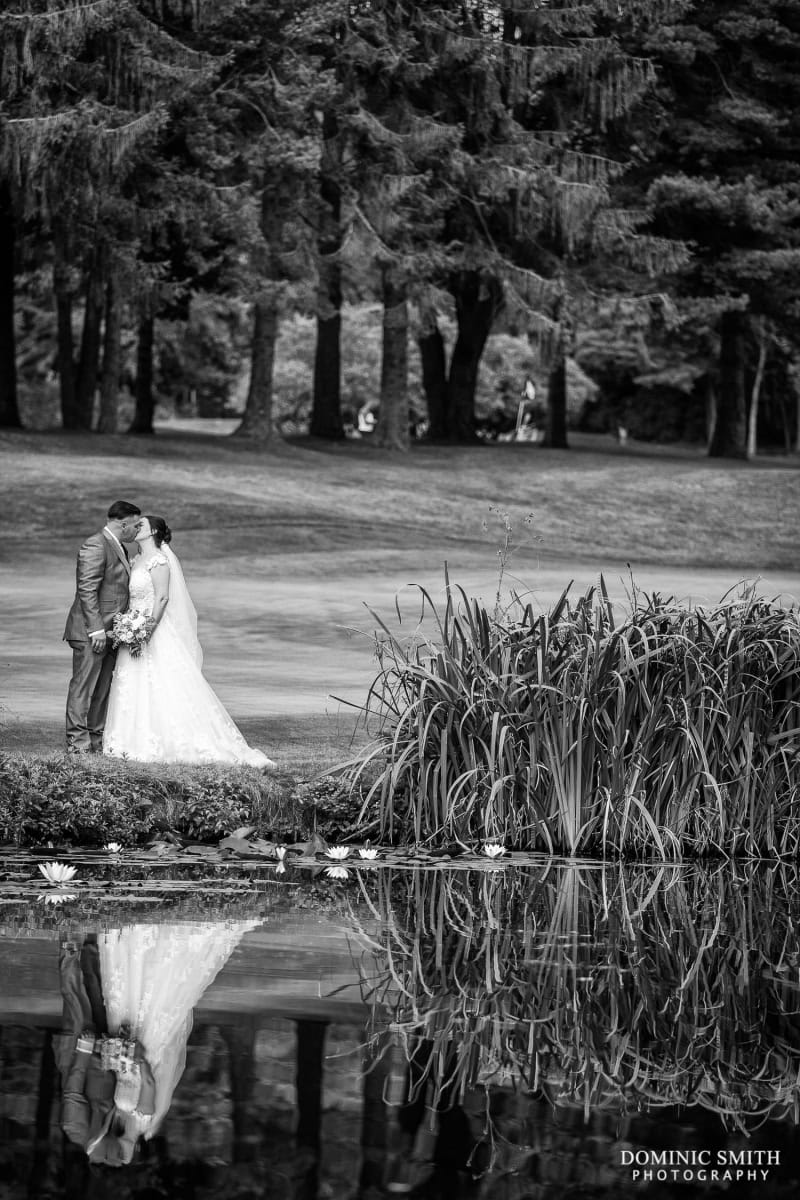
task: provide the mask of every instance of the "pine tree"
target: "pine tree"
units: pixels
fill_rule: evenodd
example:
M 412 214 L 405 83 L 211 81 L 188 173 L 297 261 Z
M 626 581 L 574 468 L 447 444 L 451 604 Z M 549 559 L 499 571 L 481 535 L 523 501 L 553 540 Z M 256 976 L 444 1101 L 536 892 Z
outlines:
M 12 428 L 21 426 L 17 394 L 15 315 L 15 268 L 16 220 L 10 188 L 5 180 L 0 185 L 0 427 Z
M 614 284 L 628 290 L 652 289 L 652 277 L 669 271 L 685 259 L 685 248 L 645 233 L 647 214 L 631 215 L 614 203 L 614 185 L 624 166 L 626 116 L 654 82 L 650 60 L 625 52 L 630 33 L 642 23 L 657 24 L 671 6 L 660 3 L 548 5 L 533 1 L 503 4 L 468 35 L 450 34 L 456 50 L 471 63 L 478 48 L 490 46 L 495 68 L 464 113 L 465 125 L 473 134 L 469 180 L 484 235 L 476 239 L 483 253 L 484 277 L 500 282 L 506 319 L 527 329 L 552 364 L 547 439 L 551 445 L 566 445 L 566 358 L 577 319 L 607 290 L 608 274 L 599 264 L 626 262 L 629 271 Z M 474 382 L 471 390 L 455 388 L 455 407 L 471 412 Z M 466 347 L 475 345 L 475 333 L 470 329 Z
M 252 300 L 252 342 L 250 382 L 245 412 L 236 434 L 266 445 L 273 439 L 273 368 L 280 321 L 287 308 L 313 309 L 324 282 L 319 264 L 320 202 L 318 187 L 321 160 L 325 158 L 325 127 L 321 117 L 332 91 L 329 76 L 312 55 L 317 7 L 328 21 L 327 4 L 309 5 L 298 0 L 245 0 L 233 9 L 228 19 L 221 19 L 209 34 L 214 52 L 226 54 L 229 63 L 217 98 L 223 110 L 211 117 L 222 137 L 231 174 L 241 181 L 231 188 L 232 210 L 237 216 L 240 252 L 239 286 Z
M 720 341 L 716 417 L 708 451 L 711 456 L 746 457 L 748 439 L 746 367 L 747 346 L 752 341 L 756 361 L 759 357 L 761 320 L 772 322 L 775 330 L 797 345 L 797 271 L 800 266 L 800 126 L 797 115 L 800 98 L 800 5 L 794 0 L 695 4 L 682 21 L 675 22 L 668 40 L 651 48 L 662 69 L 661 108 L 651 115 L 648 172 L 653 181 L 648 195 L 664 233 L 693 241 L 695 263 L 682 279 L 682 294 L 705 298 L 708 315 L 717 314 Z M 751 378 L 759 370 L 755 360 Z
M 169 4 L 149 5 L 104 0 L 28 0 L 0 16 L 0 34 L 4 39 L 2 74 L 6 110 L 0 120 L 0 176 L 11 197 L 11 207 L 16 218 L 50 237 L 53 262 L 54 297 L 58 320 L 58 355 L 63 421 L 67 428 L 91 428 L 102 341 L 102 323 L 109 278 L 115 270 L 122 190 L 136 163 L 135 155 L 155 137 L 167 119 L 166 104 L 187 81 L 207 76 L 207 58 L 170 35 L 144 10 L 154 6 L 169 20 Z M 73 306 L 82 295 L 84 314 L 80 351 L 73 344 Z M 9 337 L 0 337 L 7 364 Z M 125 219 L 125 237 L 138 237 Z
M 371 261 L 383 282 L 403 276 L 405 288 L 413 287 L 420 316 L 420 345 L 432 436 L 468 441 L 475 436 L 474 398 L 479 363 L 487 338 L 500 316 L 531 332 L 544 352 L 554 356 L 553 397 L 564 397 L 565 357 L 577 305 L 573 293 L 585 293 L 581 264 L 623 254 L 635 270 L 651 275 L 670 269 L 686 257 L 683 248 L 636 230 L 631 217 L 613 207 L 610 186 L 621 165 L 601 150 L 614 139 L 621 119 L 653 81 L 650 61 L 625 54 L 623 40 L 633 22 L 657 19 L 669 5 L 662 3 L 547 5 L 535 2 L 465 7 L 455 3 L 399 5 L 388 2 L 351 6 L 338 43 L 338 62 L 347 66 L 348 103 L 337 119 L 356 166 L 343 176 L 355 202 L 343 205 L 343 244 L 365 209 L 378 208 L 368 225 L 373 235 Z M 409 180 L 426 171 L 425 188 L 379 197 L 370 172 L 391 180 Z M 459 330 L 448 369 L 437 314 L 452 308 Z M 551 422 L 550 440 L 565 441 L 563 409 Z M 425 163 L 425 148 L 435 154 L 436 163 Z M 363 256 L 365 241 L 360 235 L 354 247 Z

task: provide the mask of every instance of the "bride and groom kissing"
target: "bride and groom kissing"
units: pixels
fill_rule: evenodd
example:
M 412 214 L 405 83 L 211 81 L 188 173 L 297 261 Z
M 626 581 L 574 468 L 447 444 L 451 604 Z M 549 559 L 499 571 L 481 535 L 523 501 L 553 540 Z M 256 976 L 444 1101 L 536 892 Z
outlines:
M 226 763 L 270 767 L 275 764 L 259 750 L 249 746 L 202 673 L 202 651 L 197 636 L 197 617 L 178 558 L 170 548 L 171 532 L 163 516 L 143 515 L 137 506 L 122 500 L 110 505 L 105 526 L 80 546 L 76 570 L 76 592 L 63 635 L 73 651 L 73 671 L 67 699 L 66 722 L 67 751 L 75 755 L 96 753 L 145 762 Z M 118 616 L 134 613 L 143 629 L 141 646 L 120 643 Z

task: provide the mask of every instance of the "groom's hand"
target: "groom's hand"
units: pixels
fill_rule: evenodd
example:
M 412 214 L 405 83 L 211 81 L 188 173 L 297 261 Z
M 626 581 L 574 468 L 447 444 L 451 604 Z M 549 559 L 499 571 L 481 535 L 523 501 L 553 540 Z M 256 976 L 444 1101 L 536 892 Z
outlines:
M 91 634 L 90 639 L 93 652 L 97 654 L 105 652 L 107 641 L 107 633 L 103 630 Z

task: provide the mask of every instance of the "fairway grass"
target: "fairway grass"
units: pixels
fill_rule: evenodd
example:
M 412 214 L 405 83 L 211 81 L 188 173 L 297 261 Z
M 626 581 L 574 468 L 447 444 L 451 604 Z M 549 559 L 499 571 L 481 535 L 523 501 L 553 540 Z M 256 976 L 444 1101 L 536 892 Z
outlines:
M 295 569 L 326 572 L 334 561 L 361 571 L 418 553 L 449 557 L 449 549 L 468 546 L 484 561 L 490 560 L 497 529 L 481 530 L 490 503 L 533 516 L 536 539 L 526 557 L 531 565 L 540 556 L 563 563 L 608 560 L 672 567 L 725 568 L 735 576 L 796 568 L 795 515 L 800 497 L 800 473 L 797 458 L 767 458 L 751 463 L 707 459 L 699 450 L 634 445 L 621 448 L 600 435 L 573 435 L 573 449 L 561 452 L 527 444 L 460 447 L 416 445 L 408 455 L 392 455 L 365 443 L 282 442 L 261 453 L 236 439 L 166 434 L 153 437 L 0 433 L 3 515 L 0 553 L 5 561 L 74 554 L 75 546 L 116 497 L 135 498 L 145 510 L 165 514 L 189 556 L 213 560 L 247 558 L 257 572 L 274 571 L 276 558 Z

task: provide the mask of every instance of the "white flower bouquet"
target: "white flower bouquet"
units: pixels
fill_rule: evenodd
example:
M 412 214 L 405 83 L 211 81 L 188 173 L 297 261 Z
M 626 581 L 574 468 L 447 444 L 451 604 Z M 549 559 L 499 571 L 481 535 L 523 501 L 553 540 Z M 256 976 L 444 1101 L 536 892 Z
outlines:
M 126 646 L 132 657 L 138 657 L 141 653 L 142 648 L 149 639 L 155 626 L 151 617 L 147 614 L 136 609 L 115 615 L 112 627 L 112 645 L 116 648 L 121 645 Z

